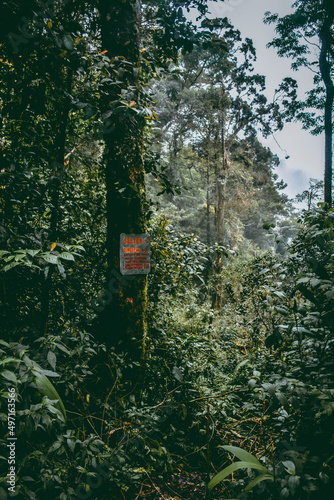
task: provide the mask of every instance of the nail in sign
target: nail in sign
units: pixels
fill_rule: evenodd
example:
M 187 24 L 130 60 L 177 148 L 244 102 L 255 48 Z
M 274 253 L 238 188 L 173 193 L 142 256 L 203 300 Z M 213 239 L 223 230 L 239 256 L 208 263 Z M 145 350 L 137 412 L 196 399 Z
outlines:
M 148 274 L 150 270 L 150 235 L 146 234 L 126 234 L 122 233 L 120 236 L 120 272 L 124 275 Z

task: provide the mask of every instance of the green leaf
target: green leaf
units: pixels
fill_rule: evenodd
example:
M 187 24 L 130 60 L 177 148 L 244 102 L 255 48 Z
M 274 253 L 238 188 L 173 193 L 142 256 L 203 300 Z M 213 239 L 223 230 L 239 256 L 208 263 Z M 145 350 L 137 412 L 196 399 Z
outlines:
M 42 254 L 41 257 L 47 262 L 53 264 L 57 264 L 58 262 L 58 257 L 56 255 L 49 253 L 47 254 Z
M 59 417 L 60 412 L 60 410 L 54 406 L 58 405 L 57 404 L 57 400 L 51 400 L 45 396 L 44 395 L 43 402 L 46 406 L 49 412 L 55 415 L 58 415 Z M 60 415 L 61 419 L 62 417 L 62 415 Z
M 102 118 L 105 120 L 109 118 L 113 113 L 114 111 L 112 110 L 108 110 L 110 111 L 107 111 L 102 114 Z
M 69 260 L 73 261 L 75 260 L 73 255 L 71 253 L 67 252 L 63 252 L 58 256 L 61 258 L 66 259 L 64 260 Z
M 213 478 L 209 483 L 207 487 L 209 491 L 223 480 L 229 475 L 239 469 L 246 469 L 248 468 L 261 471 L 264 474 L 270 474 L 270 471 L 259 463 L 254 463 L 254 461 L 237 461 L 230 465 L 224 469 Z
M 27 250 L 26 253 L 33 257 L 39 253 L 41 251 L 39 250 Z
M 183 374 L 180 368 L 174 366 L 172 372 L 177 381 L 182 382 L 183 380 Z
M 55 370 L 56 366 L 56 361 L 57 359 L 55 353 L 51 351 L 49 351 L 47 355 L 47 359 L 52 368 Z
M 72 248 L 76 250 L 85 251 L 85 248 L 83 246 L 79 245 L 74 245 L 70 248 Z
M 71 351 L 65 346 L 59 343 L 55 343 L 55 345 L 56 345 L 58 349 L 62 351 L 68 355 L 69 355 Z
M 48 453 L 51 453 L 55 451 L 61 447 L 62 443 L 58 441 L 57 441 L 49 448 Z
M 256 485 L 265 480 L 269 480 L 273 482 L 274 478 L 272 474 L 261 474 L 255 478 L 245 487 L 243 491 L 246 492 L 248 492 L 252 490 Z
M 69 439 L 68 437 L 67 442 L 67 444 L 70 450 L 73 451 L 74 451 L 75 445 L 75 440 L 73 439 Z
M 0 366 L 6 365 L 7 364 L 14 363 L 18 364 L 22 362 L 22 361 L 12 357 L 8 357 L 10 358 L 6 358 L 1 361 L 0 362 Z M 0 343 L 6 345 L 4 344 L 6 343 L 2 342 Z M 5 346 L 8 347 L 9 347 L 9 345 Z
M 44 369 L 43 368 L 42 373 L 47 377 L 58 377 L 61 376 L 57 373 L 53 371 Z
M 47 277 L 49 272 L 50 266 L 46 266 L 44 270 L 44 274 L 46 280 Z
M 6 262 L 8 262 L 14 259 L 15 256 L 14 255 L 10 255 L 4 258 L 5 263 Z
M 66 422 L 66 413 L 65 408 L 61 399 L 55 388 L 42 371 L 40 367 L 36 364 L 32 370 L 32 372 L 35 376 L 35 382 L 41 392 L 45 395 L 51 400 L 58 400 L 55 406 L 62 414 Z
M 21 263 L 17 262 L 11 262 L 10 264 L 6 265 L 3 269 L 4 272 L 6 272 L 12 268 L 15 267 Z
M 25 258 L 25 254 L 19 253 L 18 252 L 15 256 L 15 262 L 17 262 L 24 259 Z
M 328 300 L 332 300 L 334 297 L 334 288 L 332 288 L 332 289 L 328 291 L 325 293 L 326 297 Z
M 248 452 L 238 447 L 226 445 L 222 448 L 236 456 L 240 460 L 258 465 L 262 467 L 264 467 L 258 459 Z
M 300 479 L 298 476 L 292 475 L 291 475 L 288 480 L 289 488 L 291 492 L 292 495 L 295 495 L 296 492 L 300 483 Z
M 309 283 L 310 279 L 309 277 L 303 277 L 305 278 L 301 278 L 297 280 L 296 284 L 299 285 L 297 284 Z
M 60 274 L 63 278 L 66 278 L 66 275 L 64 266 L 60 264 L 57 264 L 58 270 Z
M 320 279 L 316 278 L 312 278 L 310 281 L 310 286 L 312 287 L 316 287 L 322 283 L 322 281 Z
M 74 46 L 74 44 L 73 40 L 71 36 L 67 34 L 66 33 L 63 37 L 63 43 L 66 49 L 69 50 L 73 50 Z
M 1 372 L 1 374 L 5 379 L 10 381 L 16 383 L 17 381 L 16 375 L 12 372 L 7 370 L 5 370 Z
M 287 460 L 289 461 L 283 461 L 282 464 L 286 469 L 287 471 L 290 475 L 295 475 L 296 471 L 296 467 L 294 463 L 294 462 Z

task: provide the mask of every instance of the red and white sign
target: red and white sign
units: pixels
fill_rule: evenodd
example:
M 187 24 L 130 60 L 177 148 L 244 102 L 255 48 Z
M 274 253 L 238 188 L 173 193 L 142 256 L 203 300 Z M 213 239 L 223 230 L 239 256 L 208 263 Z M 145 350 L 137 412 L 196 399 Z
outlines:
M 126 234 L 122 233 L 120 237 L 120 272 L 124 275 L 144 274 L 148 274 L 150 270 L 150 236 L 147 234 L 134 235 L 136 234 Z

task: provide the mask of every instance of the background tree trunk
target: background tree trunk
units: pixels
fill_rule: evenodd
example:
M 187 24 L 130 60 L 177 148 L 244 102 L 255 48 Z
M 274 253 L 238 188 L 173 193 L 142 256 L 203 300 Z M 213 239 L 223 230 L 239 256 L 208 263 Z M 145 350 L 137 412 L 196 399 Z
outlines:
M 207 164 L 206 173 L 206 223 L 206 233 L 207 245 L 210 246 L 211 242 L 211 228 L 210 219 L 211 213 L 210 215 L 211 210 L 210 189 L 210 163 L 208 160 Z
M 331 30 L 334 20 L 334 6 L 326 0 L 324 0 L 326 15 L 324 22 L 319 35 L 321 42 L 321 48 L 319 60 L 319 64 L 321 75 L 325 85 L 326 90 L 325 111 L 325 163 L 324 186 L 324 201 L 331 206 L 332 204 L 332 161 L 333 149 L 332 145 L 333 135 L 333 127 L 332 120 L 334 93 L 334 86 L 331 77 L 331 65 L 328 58 L 332 44 L 333 46 Z

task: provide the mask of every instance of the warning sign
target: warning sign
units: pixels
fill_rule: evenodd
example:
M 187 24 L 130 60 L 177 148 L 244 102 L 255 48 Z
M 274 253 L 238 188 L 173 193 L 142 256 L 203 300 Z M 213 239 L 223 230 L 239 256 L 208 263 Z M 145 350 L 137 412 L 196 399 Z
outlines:
M 122 233 L 120 237 L 120 272 L 124 275 L 144 274 L 148 274 L 150 270 L 150 236 L 147 234 L 134 235 L 136 234 L 126 234 Z

